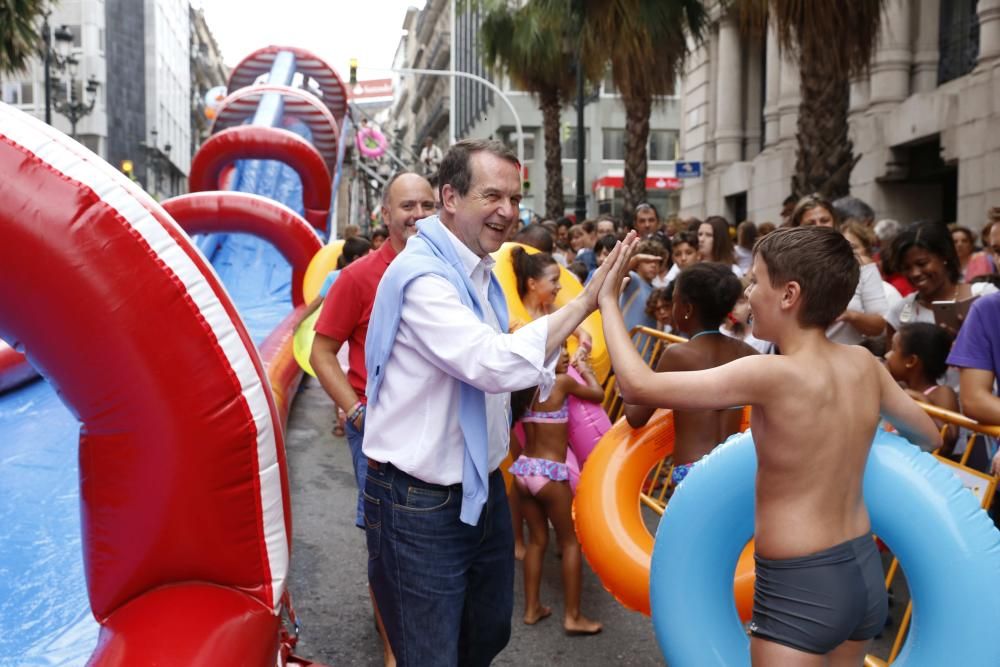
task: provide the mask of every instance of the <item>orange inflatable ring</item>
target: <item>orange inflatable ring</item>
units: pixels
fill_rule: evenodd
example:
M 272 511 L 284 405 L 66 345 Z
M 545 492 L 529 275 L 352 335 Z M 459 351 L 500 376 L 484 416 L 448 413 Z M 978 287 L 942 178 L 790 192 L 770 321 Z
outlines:
M 626 608 L 650 615 L 650 568 L 654 539 L 644 524 L 637 492 L 657 462 L 673 453 L 674 443 L 673 415 L 671 410 L 657 410 L 647 425 L 639 429 L 631 429 L 623 417 L 608 431 L 591 454 L 583 469 L 573 506 L 574 522 L 581 547 L 590 565 L 608 591 Z M 749 619 L 752 607 L 754 573 L 751 541 L 740 556 L 734 579 L 734 594 L 739 617 L 745 621 Z M 747 428 L 748 420 L 745 412 L 741 431 Z
M 520 246 L 530 254 L 539 253 L 537 249 L 525 245 L 509 242 L 491 255 L 496 262 L 493 272 L 500 283 L 505 294 L 511 322 L 519 321 L 525 323 L 532 321 L 517 293 L 516 280 L 510 256 L 513 248 Z M 603 383 L 607 378 L 611 369 L 611 361 L 604 338 L 600 313 L 596 311 L 585 319 L 581 326 L 592 337 L 592 347 L 590 355 L 590 363 L 599 382 Z M 560 290 L 555 301 L 555 308 L 563 307 L 583 290 L 579 280 L 564 267 L 560 267 Z M 569 341 L 569 350 L 571 354 L 575 349 L 575 339 L 571 337 Z

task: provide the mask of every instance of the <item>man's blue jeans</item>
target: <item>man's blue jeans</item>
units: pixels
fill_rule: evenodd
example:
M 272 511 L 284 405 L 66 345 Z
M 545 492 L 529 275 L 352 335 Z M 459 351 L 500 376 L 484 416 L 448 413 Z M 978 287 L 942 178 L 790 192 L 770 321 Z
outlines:
M 368 467 L 366 458 L 362 452 L 362 448 L 364 429 L 358 430 L 350 420 L 345 420 L 345 432 L 352 458 L 352 464 L 358 489 L 356 519 L 356 526 L 364 528 L 363 493 L 365 486 L 365 478 Z
M 399 667 L 487 666 L 506 645 L 510 637 L 513 606 L 513 534 L 502 474 L 496 470 L 489 478 L 489 496 L 477 526 L 462 524 L 459 519 L 463 491 L 460 484 L 449 487 L 427 484 L 387 464 L 369 464 L 364 496 L 364 515 L 369 556 L 369 579 Z

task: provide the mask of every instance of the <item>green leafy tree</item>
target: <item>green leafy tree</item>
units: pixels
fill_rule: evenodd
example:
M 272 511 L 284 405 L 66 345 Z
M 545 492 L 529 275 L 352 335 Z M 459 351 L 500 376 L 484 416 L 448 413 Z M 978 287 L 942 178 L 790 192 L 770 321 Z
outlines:
M 30 58 L 37 55 L 41 37 L 39 30 L 39 18 L 43 15 L 45 8 L 45 0 L 0 0 L 0 79 L 3 75 L 17 73 L 24 70 Z
M 635 206 L 646 199 L 647 150 L 652 106 L 657 96 L 673 93 L 689 52 L 689 37 L 694 44 L 701 42 L 707 22 L 707 16 L 704 0 L 573 0 L 574 8 L 578 24 L 582 58 L 589 63 L 588 67 L 603 66 L 610 62 L 613 81 L 622 98 L 626 114 L 624 176 L 624 214 L 630 223 Z M 542 0 L 543 3 L 558 3 L 558 0 Z
M 568 1 L 545 3 L 532 0 L 523 5 L 514 1 L 499 0 L 484 3 L 486 10 L 479 31 L 482 55 L 488 65 L 507 74 L 514 86 L 533 94 L 538 100 L 543 119 L 546 179 L 545 196 L 545 215 L 549 218 L 561 218 L 565 209 L 564 205 L 560 127 L 561 110 L 575 92 L 575 58 L 568 41 L 573 25 Z
M 796 166 L 791 185 L 793 194 L 798 197 L 814 192 L 833 198 L 848 194 L 850 173 L 860 156 L 855 156 L 848 134 L 849 81 L 851 77 L 866 73 L 876 49 L 885 0 L 852 0 L 848 2 L 832 2 L 808 0 L 735 0 L 745 24 L 761 33 L 769 20 L 774 24 L 779 44 L 799 65 L 801 100 L 798 113 Z

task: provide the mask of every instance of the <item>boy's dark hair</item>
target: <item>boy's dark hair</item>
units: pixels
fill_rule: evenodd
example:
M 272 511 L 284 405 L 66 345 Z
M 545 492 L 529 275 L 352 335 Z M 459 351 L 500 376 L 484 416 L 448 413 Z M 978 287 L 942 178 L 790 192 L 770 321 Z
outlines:
M 669 287 L 656 288 L 651 291 L 647 299 L 645 307 L 645 312 L 647 316 L 655 320 L 656 318 L 656 308 L 658 303 L 662 301 L 672 302 L 673 296 L 673 291 Z
M 341 253 L 337 260 L 336 265 L 336 269 L 342 269 L 371 250 L 372 244 L 367 238 L 359 235 L 360 236 L 354 236 L 344 241 Z
M 511 261 L 515 276 L 518 294 L 523 299 L 528 289 L 528 279 L 540 279 L 547 268 L 558 263 L 547 253 L 538 253 L 530 254 L 521 247 L 515 247 L 511 252 Z
M 636 247 L 635 254 L 641 254 L 654 255 L 660 258 L 661 260 L 667 256 L 666 248 L 659 242 L 652 239 L 648 239 L 638 243 Z
M 848 241 L 835 229 L 816 226 L 779 228 L 758 240 L 753 249 L 754 256 L 760 256 L 767 267 L 769 281 L 775 286 L 794 281 L 800 285 L 802 304 L 799 311 L 799 323 L 804 327 L 814 326 L 826 329 L 846 308 L 855 292 L 859 278 L 860 266 Z
M 385 226 L 378 226 L 373 229 L 371 233 L 371 238 L 373 241 L 377 238 L 388 239 L 388 232 Z
M 574 261 L 567 266 L 567 270 L 577 277 L 582 286 L 586 281 L 589 271 L 586 265 L 580 261 Z
M 717 328 L 732 310 L 743 290 L 742 284 L 733 272 L 731 266 L 713 262 L 703 262 L 688 267 L 681 271 L 676 279 L 676 291 L 680 298 L 694 306 L 702 325 L 709 328 Z
M 915 223 L 903 229 L 893 240 L 891 253 L 895 267 L 901 269 L 905 254 L 912 248 L 919 248 L 938 256 L 944 263 L 949 277 L 954 284 L 960 281 L 961 269 L 950 232 L 944 224 L 928 221 Z
M 614 248 L 618 241 L 617 237 L 611 234 L 607 234 L 596 241 L 594 248 L 595 257 L 602 249 L 610 253 Z
M 443 186 L 450 185 L 462 196 L 467 195 L 472 182 L 471 155 L 480 152 L 486 152 L 512 163 L 520 172 L 520 164 L 516 156 L 507 145 L 498 140 L 470 139 L 464 139 L 451 146 L 444 156 L 437 173 L 440 200 L 444 200 Z
M 692 247 L 696 252 L 699 246 L 696 232 L 682 231 L 675 235 L 672 244 L 675 247 L 681 244 L 686 244 Z
M 952 338 L 946 330 L 934 324 L 923 322 L 903 324 L 899 329 L 901 351 L 905 356 L 916 355 L 922 363 L 926 381 L 934 382 L 947 371 L 947 359 L 952 343 Z

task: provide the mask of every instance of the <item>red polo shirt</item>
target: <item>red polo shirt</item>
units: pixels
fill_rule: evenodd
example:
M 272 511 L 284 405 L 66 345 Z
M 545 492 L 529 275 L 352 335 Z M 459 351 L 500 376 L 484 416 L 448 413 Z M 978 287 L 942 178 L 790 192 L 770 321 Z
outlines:
M 362 401 L 366 402 L 365 394 L 367 378 L 365 363 L 365 341 L 377 288 L 383 274 L 397 254 L 387 239 L 379 249 L 352 263 L 342 271 L 330 289 L 315 325 L 315 331 L 332 339 L 349 343 L 348 358 L 349 362 L 348 381 Z

